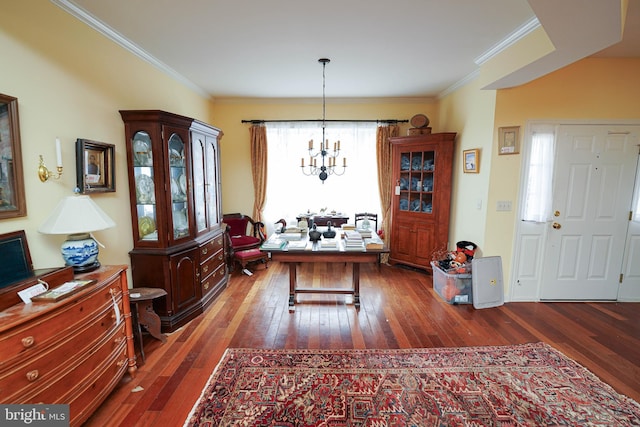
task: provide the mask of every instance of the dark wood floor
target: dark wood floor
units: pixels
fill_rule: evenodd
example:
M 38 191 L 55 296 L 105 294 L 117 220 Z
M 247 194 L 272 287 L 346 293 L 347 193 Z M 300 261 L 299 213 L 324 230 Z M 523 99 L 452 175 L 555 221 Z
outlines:
M 88 422 L 86 426 L 181 426 L 227 347 L 282 348 L 395 348 L 494 345 L 504 345 L 543 341 L 552 345 L 590 370 L 621 393 L 640 402 L 640 303 L 508 303 L 501 307 L 478 310 L 469 305 L 448 305 L 432 290 L 431 275 L 398 267 L 363 265 L 361 269 L 361 309 L 356 311 L 348 295 L 299 295 L 295 313 L 288 312 L 288 271 L 285 265 L 274 263 L 267 269 L 259 265 L 251 277 L 236 272 L 231 277 L 228 287 L 204 314 L 169 336 L 167 344 L 148 338 L 145 342 L 146 364 L 140 366 L 135 380 L 124 380 Z M 298 279 L 306 284 L 325 287 L 341 281 L 343 286 L 350 284 L 351 266 L 340 264 L 311 264 L 299 268 Z

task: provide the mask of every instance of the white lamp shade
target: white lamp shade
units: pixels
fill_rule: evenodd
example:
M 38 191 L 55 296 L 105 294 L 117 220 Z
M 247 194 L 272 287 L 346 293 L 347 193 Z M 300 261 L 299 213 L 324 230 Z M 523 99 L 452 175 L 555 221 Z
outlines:
M 115 225 L 114 221 L 87 195 L 76 195 L 66 197 L 62 199 L 44 223 L 39 227 L 38 231 L 45 234 L 65 234 L 88 233 L 114 227 Z

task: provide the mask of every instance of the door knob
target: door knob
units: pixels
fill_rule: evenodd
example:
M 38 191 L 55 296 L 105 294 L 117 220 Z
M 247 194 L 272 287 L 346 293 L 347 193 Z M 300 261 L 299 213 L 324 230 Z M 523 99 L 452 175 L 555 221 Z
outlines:
M 555 221 L 552 225 L 553 228 L 555 229 L 559 229 L 561 228 L 561 224 L 560 224 L 556 222 Z

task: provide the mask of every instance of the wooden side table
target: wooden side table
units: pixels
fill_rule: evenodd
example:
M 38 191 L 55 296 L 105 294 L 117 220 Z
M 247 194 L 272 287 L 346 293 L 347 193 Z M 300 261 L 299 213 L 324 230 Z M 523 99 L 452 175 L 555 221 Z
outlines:
M 161 322 L 160 318 L 155 312 L 153 308 L 153 300 L 168 294 L 164 289 L 156 288 L 135 287 L 130 290 L 129 298 L 132 308 L 132 316 L 134 333 L 139 344 L 142 361 L 145 362 L 145 356 L 143 347 L 142 328 L 143 326 L 151 336 L 165 343 L 167 339 L 165 335 L 161 333 Z

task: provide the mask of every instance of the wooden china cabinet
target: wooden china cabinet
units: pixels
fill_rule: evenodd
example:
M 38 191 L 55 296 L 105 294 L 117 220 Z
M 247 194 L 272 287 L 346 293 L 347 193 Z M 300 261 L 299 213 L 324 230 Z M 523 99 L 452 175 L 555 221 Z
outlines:
M 125 127 L 134 248 L 130 253 L 132 269 L 133 286 L 163 288 L 168 296 L 154 300 L 154 308 L 161 318 L 163 332 L 173 331 L 198 315 L 207 307 L 226 285 L 228 278 L 225 261 L 221 203 L 219 144 L 222 133 L 219 129 L 193 119 L 158 110 L 120 111 Z
M 392 151 L 393 188 L 390 251 L 390 260 L 392 264 L 398 263 L 429 270 L 433 255 L 435 251 L 448 248 L 448 241 L 453 157 L 456 133 L 436 133 L 402 137 L 391 137 Z

